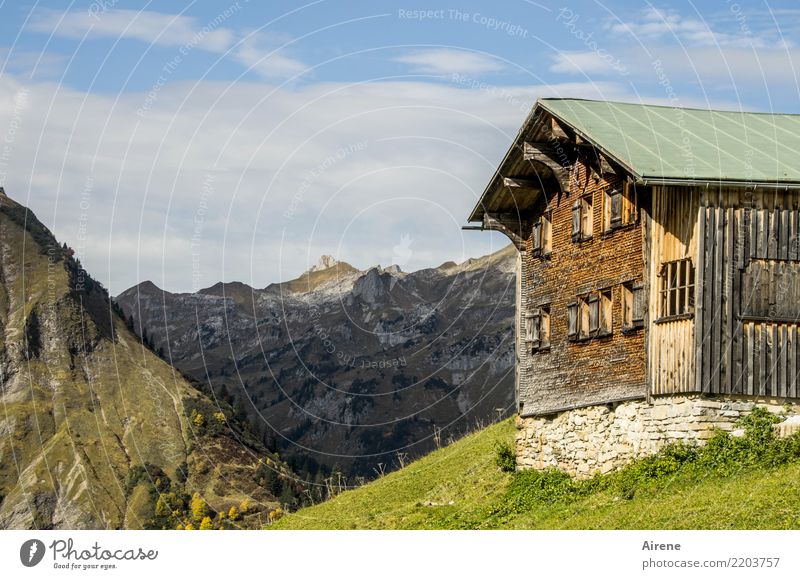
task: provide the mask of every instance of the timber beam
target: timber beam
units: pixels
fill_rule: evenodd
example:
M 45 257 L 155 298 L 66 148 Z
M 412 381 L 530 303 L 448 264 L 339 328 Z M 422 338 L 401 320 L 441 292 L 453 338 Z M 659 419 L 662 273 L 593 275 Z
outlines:
M 542 189 L 542 185 L 541 181 L 524 178 L 510 177 L 505 177 L 503 180 L 503 185 L 511 189 L 525 189 L 540 190 Z
M 573 162 L 572 155 L 569 154 L 566 148 L 554 147 L 548 144 L 525 142 L 523 148 L 523 156 L 524 160 L 541 164 L 549 168 L 558 182 L 563 193 L 569 193 L 569 182 L 570 169 Z
M 523 220 L 518 216 L 511 214 L 501 214 L 503 213 L 493 214 L 485 213 L 483 219 L 483 229 L 500 232 L 507 236 L 519 251 L 525 251 L 525 241 L 521 233 L 525 228 L 526 220 Z

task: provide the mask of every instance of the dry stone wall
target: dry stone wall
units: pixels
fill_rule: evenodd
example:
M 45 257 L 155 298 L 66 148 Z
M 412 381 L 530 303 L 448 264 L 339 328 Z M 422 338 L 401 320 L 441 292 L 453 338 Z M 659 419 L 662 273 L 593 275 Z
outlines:
M 756 399 L 752 397 L 728 398 L 709 398 L 698 395 L 654 397 L 650 403 L 643 401 L 631 401 L 615 404 L 597 405 L 565 411 L 553 415 L 517 418 L 516 450 L 518 469 L 555 467 L 579 478 L 587 478 L 598 472 L 606 473 L 622 466 L 634 458 L 654 453 L 670 442 L 681 440 L 702 442 L 711 437 L 715 428 L 733 431 L 739 418 L 747 414 L 757 405 L 777 414 L 787 411 L 783 401 Z M 779 431 L 794 430 L 800 408 L 792 406 L 789 411 L 790 417 L 784 424 L 793 426 Z

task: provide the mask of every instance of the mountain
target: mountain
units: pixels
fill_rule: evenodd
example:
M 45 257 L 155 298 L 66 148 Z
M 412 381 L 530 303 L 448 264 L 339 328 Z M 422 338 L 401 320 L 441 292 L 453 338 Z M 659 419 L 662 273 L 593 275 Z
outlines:
M 130 331 L 109 298 L 107 291 L 83 269 L 68 246 L 59 244 L 51 233 L 31 212 L 2 193 L 0 197 L 0 398 L 3 410 L 0 421 L 0 528 L 169 528 L 204 525 L 258 527 L 278 505 L 275 479 L 298 495 L 302 489 L 286 466 L 235 419 L 231 406 L 215 402 L 148 349 Z M 239 511 L 232 521 L 219 513 L 228 513 L 232 505 Z
M 514 345 L 513 340 L 515 250 L 511 245 L 491 255 L 410 273 L 402 272 L 399 267 L 375 267 L 363 271 L 327 256 L 297 279 L 257 289 L 238 282 L 219 284 L 192 294 L 169 293 L 146 281 L 114 298 L 139 333 L 146 334 L 153 347 L 176 367 L 198 381 L 210 383 L 217 396 L 230 401 L 248 423 L 297 470 L 316 476 L 319 482 L 333 471 L 365 479 L 390 470 L 473 428 L 475 424 L 494 421 L 513 406 Z

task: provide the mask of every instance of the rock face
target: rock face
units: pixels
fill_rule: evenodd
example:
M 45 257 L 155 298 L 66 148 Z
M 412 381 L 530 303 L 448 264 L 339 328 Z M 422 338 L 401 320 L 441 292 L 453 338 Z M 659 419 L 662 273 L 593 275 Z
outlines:
M 158 350 L 179 369 L 198 380 L 211 383 L 218 395 L 229 397 L 244 416 L 300 468 L 313 470 L 316 463 L 341 469 L 345 474 L 371 477 L 474 427 L 497 419 L 499 408 L 509 413 L 513 408 L 515 251 L 511 246 L 487 257 L 404 274 L 399 267 L 362 271 L 327 257 L 299 279 L 258 290 L 237 284 L 221 284 L 194 294 L 172 294 L 141 283 L 116 297 L 126 316 L 133 315 L 137 332 L 144 328 Z
M 215 404 L 140 343 L 113 308 L 106 291 L 85 272 L 67 247 L 59 245 L 50 232 L 26 209 L 3 195 L 0 199 L 0 398 L 3 408 L 0 423 L 0 528 L 130 528 L 175 526 L 181 522 L 168 510 L 159 513 L 155 503 L 160 493 L 169 494 L 177 511 L 186 506 L 187 497 L 199 490 L 213 511 L 225 510 L 249 495 L 253 505 L 251 516 L 276 506 L 275 497 L 255 483 L 261 459 L 276 460 L 228 419 L 234 412 Z M 222 412 L 221 420 L 210 426 L 214 412 Z

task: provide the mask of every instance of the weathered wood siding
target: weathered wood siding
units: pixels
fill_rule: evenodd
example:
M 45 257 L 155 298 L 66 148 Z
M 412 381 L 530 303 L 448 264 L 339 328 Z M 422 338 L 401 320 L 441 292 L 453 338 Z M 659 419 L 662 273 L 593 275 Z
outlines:
M 660 284 L 659 273 L 664 263 L 690 257 L 697 268 L 697 244 L 698 214 L 700 210 L 700 199 L 684 187 L 653 187 L 652 197 L 648 267 L 649 305 L 648 368 L 650 393 L 658 394 L 695 391 L 695 347 L 694 336 L 695 324 L 692 318 L 662 322 L 658 321 L 659 314 L 658 309 Z
M 793 398 L 798 396 L 797 385 L 800 357 L 798 350 L 798 321 L 800 317 L 800 193 L 779 191 L 701 190 L 697 196 L 702 204 L 697 224 L 701 246 L 698 255 L 696 306 L 697 331 L 695 349 L 698 362 L 695 390 L 707 393 L 728 393 Z

